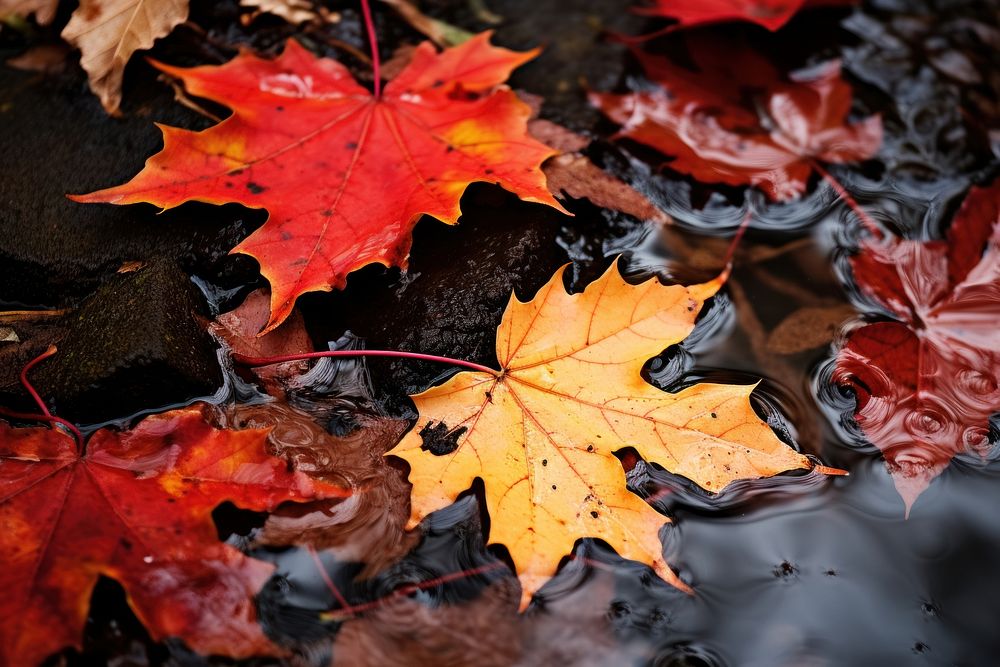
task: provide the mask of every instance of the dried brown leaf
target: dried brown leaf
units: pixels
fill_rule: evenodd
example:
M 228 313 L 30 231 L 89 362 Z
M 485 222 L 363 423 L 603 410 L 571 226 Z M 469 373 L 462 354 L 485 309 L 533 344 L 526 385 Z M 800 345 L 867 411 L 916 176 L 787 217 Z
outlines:
M 91 89 L 99 98 L 107 113 L 115 114 L 120 106 L 123 74 L 127 63 L 136 51 L 150 48 L 157 39 L 170 33 L 175 26 L 185 21 L 188 14 L 188 0 L 82 0 L 61 36 L 81 51 L 81 65 L 88 74 Z
M 626 183 L 602 170 L 581 153 L 590 143 L 589 139 L 551 121 L 535 118 L 529 122 L 529 133 L 538 140 L 563 153 L 548 160 L 543 166 L 550 192 L 556 196 L 567 196 L 577 199 L 586 198 L 596 206 L 625 213 L 640 219 L 665 224 L 672 223 L 670 216 L 660 210 L 646 197 Z M 539 112 L 542 100 L 537 96 L 519 92 L 519 96 L 531 106 L 535 115 Z

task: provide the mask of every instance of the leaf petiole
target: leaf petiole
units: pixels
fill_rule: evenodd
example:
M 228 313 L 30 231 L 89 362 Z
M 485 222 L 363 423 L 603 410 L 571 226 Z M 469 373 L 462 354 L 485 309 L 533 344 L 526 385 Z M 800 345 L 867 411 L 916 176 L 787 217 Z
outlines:
M 371 58 L 374 82 L 374 98 L 380 98 L 381 94 L 380 60 L 377 37 L 370 7 L 369 0 L 361 0 L 362 12 L 371 50 Z
M 44 401 L 28 379 L 27 375 L 30 370 L 39 363 L 55 354 L 57 350 L 56 346 L 51 345 L 44 352 L 27 363 L 20 373 L 20 381 L 22 385 L 32 398 L 40 410 L 41 414 L 26 413 L 11 411 L 0 407 L 0 416 L 18 420 L 39 421 L 62 426 L 74 437 L 78 451 L 82 456 L 84 443 L 83 435 L 75 425 L 64 419 L 51 414 Z

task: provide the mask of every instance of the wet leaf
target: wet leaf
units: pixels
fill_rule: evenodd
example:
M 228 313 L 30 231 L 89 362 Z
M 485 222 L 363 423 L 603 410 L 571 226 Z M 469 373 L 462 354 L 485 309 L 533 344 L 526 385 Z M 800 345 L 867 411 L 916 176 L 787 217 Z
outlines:
M 856 0 L 661 0 L 652 0 L 652 2 L 636 9 L 638 13 L 654 16 L 661 16 L 678 20 L 673 29 L 680 29 L 716 23 L 740 21 L 751 22 L 773 31 L 780 29 L 800 10 L 827 6 L 847 6 L 856 4 Z
M 216 203 L 234 202 L 270 211 L 269 221 L 234 250 L 255 257 L 271 286 L 271 316 L 265 331 L 273 329 L 289 315 L 297 297 L 303 293 L 343 287 L 349 273 L 368 264 L 405 265 L 414 225 L 424 213 L 452 225 L 461 214 L 459 201 L 468 184 L 477 181 L 497 183 L 526 199 L 562 209 L 549 193 L 540 166 L 554 151 L 526 135 L 529 108 L 501 84 L 513 69 L 535 56 L 490 46 L 488 32 L 440 54 L 428 43 L 421 44 L 408 67 L 390 82 L 379 99 L 354 81 L 344 66 L 332 60 L 315 57 L 293 40 L 276 61 L 243 54 L 225 65 L 182 69 L 159 64 L 162 70 L 183 80 L 190 93 L 229 105 L 235 113 L 220 124 L 198 133 L 164 126 L 164 147 L 130 183 L 73 199 L 84 202 L 152 203 L 167 209 L 194 200 Z
M 828 306 L 805 306 L 793 312 L 783 320 L 768 334 L 766 348 L 768 352 L 786 355 L 807 351 L 829 345 L 833 340 L 842 323 L 856 313 L 855 308 L 845 304 L 837 304 Z
M 406 596 L 391 596 L 365 612 L 364 616 L 345 624 L 337 635 L 333 649 L 332 667 L 345 667 L 361 665 L 392 665 L 396 667 L 423 667 L 431 664 L 454 667 L 474 664 L 478 667 L 493 667 L 557 665 L 603 666 L 637 664 L 644 658 L 636 648 L 616 642 L 612 622 L 616 591 L 614 578 L 607 572 L 596 567 L 588 572 L 578 559 L 571 563 L 574 587 L 559 591 L 560 595 L 546 600 L 545 613 L 526 617 L 517 613 L 518 591 L 512 580 L 506 579 L 493 583 L 474 599 L 456 604 L 430 605 Z
M 157 39 L 170 33 L 174 27 L 186 20 L 188 13 L 188 0 L 82 0 L 62 33 L 62 37 L 81 51 L 81 65 L 88 75 L 91 89 L 100 99 L 102 105 L 108 113 L 116 113 L 121 103 L 123 74 L 127 64 L 136 51 L 150 48 Z
M 149 417 L 127 432 L 104 429 L 92 435 L 84 456 L 77 455 L 73 439 L 44 428 L 12 428 L 0 421 L 0 519 L 4 560 L 0 581 L 4 594 L 0 607 L 0 663 L 31 666 L 65 647 L 80 647 L 91 594 L 100 575 L 115 579 L 123 586 L 132 609 L 154 638 L 179 637 L 198 653 L 244 657 L 260 653 L 281 654 L 257 624 L 253 597 L 272 573 L 273 565 L 252 559 L 218 539 L 211 512 L 225 500 L 247 510 L 267 511 L 283 502 L 346 496 L 345 489 L 311 479 L 265 451 L 266 430 L 228 431 L 210 427 L 196 407 Z
M 312 343 L 305 326 L 304 320 L 298 309 L 293 309 L 292 313 L 280 326 L 263 336 L 256 335 L 265 325 L 269 317 L 270 294 L 267 289 L 259 289 L 250 293 L 239 307 L 222 314 L 209 325 L 209 331 L 227 343 L 234 354 L 255 357 L 268 357 L 307 353 L 313 351 Z M 300 375 L 309 367 L 306 361 L 292 361 L 253 368 L 253 372 L 262 382 L 266 391 L 273 396 L 284 395 L 283 381 Z
M 868 159 L 878 151 L 882 138 L 882 120 L 876 115 L 853 124 L 847 121 L 852 99 L 850 86 L 840 78 L 840 62 L 831 62 L 785 80 L 769 62 L 747 49 L 727 49 L 703 40 L 690 40 L 691 54 L 697 69 L 689 70 L 658 56 L 636 52 L 649 78 L 662 86 L 659 90 L 621 95 L 592 93 L 590 100 L 610 118 L 623 126 L 618 135 L 653 148 L 672 158 L 667 166 L 703 182 L 759 186 L 773 200 L 790 200 L 805 192 L 809 178 L 819 162 L 844 163 Z
M 837 360 L 834 381 L 853 389 L 858 399 L 854 417 L 869 440 L 881 450 L 908 513 L 915 500 L 946 467 L 954 456 L 966 452 L 982 456 L 990 450 L 989 418 L 1000 409 L 1000 238 L 1000 182 L 986 188 L 972 188 L 944 240 L 918 241 L 892 238 L 885 242 L 866 240 L 850 262 L 860 290 L 878 302 L 893 319 L 875 322 L 850 332 Z
M 530 135 L 562 153 L 546 161 L 543 167 L 549 190 L 556 196 L 588 200 L 596 206 L 625 213 L 641 220 L 647 220 L 669 225 L 672 219 L 641 193 L 626 183 L 601 169 L 581 152 L 590 143 L 588 139 L 552 122 L 541 119 L 533 119 L 529 125 Z
M 490 542 L 507 546 L 522 584 L 522 608 L 551 575 L 579 538 L 602 538 L 624 557 L 646 563 L 674 586 L 687 590 L 663 560 L 658 531 L 668 520 L 626 488 L 624 469 L 613 453 L 626 447 L 715 493 L 735 480 L 768 476 L 787 470 L 813 468 L 809 460 L 780 441 L 752 409 L 749 398 L 754 386 L 699 384 L 676 393 L 663 392 L 644 381 L 640 372 L 650 358 L 689 335 L 704 301 L 716 293 L 722 280 L 687 287 L 662 285 L 655 279 L 631 286 L 613 266 L 581 294 L 569 295 L 563 287 L 563 268 L 527 304 L 512 297 L 497 333 L 497 355 L 502 371 L 495 376 L 484 372 L 462 372 L 443 384 L 413 397 L 420 416 L 415 426 L 391 453 L 410 463 L 411 525 L 451 503 L 478 478 L 483 479 L 491 526 Z M 441 456 L 431 453 L 422 433 L 440 429 L 452 435 L 458 448 Z

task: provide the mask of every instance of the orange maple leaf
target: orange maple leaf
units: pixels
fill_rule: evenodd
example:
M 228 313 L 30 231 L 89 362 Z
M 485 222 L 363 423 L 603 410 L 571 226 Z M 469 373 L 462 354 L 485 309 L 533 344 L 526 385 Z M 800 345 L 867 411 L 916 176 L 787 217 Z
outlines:
M 556 152 L 526 134 L 530 108 L 502 84 L 514 68 L 536 56 L 537 51 L 519 53 L 491 46 L 486 32 L 455 48 L 438 53 L 428 42 L 419 45 L 410 64 L 376 97 L 352 78 L 348 70 L 336 61 L 315 57 L 291 39 L 279 58 L 267 61 L 245 53 L 224 65 L 183 69 L 157 64 L 160 69 L 181 79 L 190 93 L 231 106 L 235 113 L 219 124 L 199 133 L 163 126 L 164 146 L 129 183 L 72 199 L 82 202 L 151 203 L 167 209 L 194 200 L 218 204 L 231 202 L 269 210 L 269 221 L 233 250 L 256 257 L 271 286 L 271 317 L 264 331 L 273 329 L 290 314 L 296 298 L 304 292 L 342 288 L 349 273 L 370 263 L 405 266 L 414 225 L 424 213 L 452 225 L 461 216 L 459 201 L 468 184 L 479 180 L 498 184 L 526 199 L 562 209 L 549 192 L 539 165 Z
M 675 393 L 662 392 L 645 381 L 640 373 L 647 360 L 689 335 L 703 303 L 721 287 L 721 279 L 693 286 L 664 286 L 655 279 L 631 286 L 614 266 L 580 294 L 570 295 L 564 290 L 562 269 L 526 304 L 512 297 L 497 332 L 498 373 L 462 372 L 449 381 L 413 397 L 420 416 L 413 430 L 388 454 L 404 458 L 410 465 L 412 527 L 430 513 L 451 503 L 478 478 L 483 479 L 491 526 L 490 542 L 507 546 L 522 583 L 522 608 L 556 569 L 561 558 L 570 553 L 577 538 L 602 538 L 622 556 L 649 564 L 659 575 L 680 588 L 687 589 L 664 562 L 658 531 L 668 520 L 626 488 L 625 472 L 614 452 L 632 446 L 645 458 L 716 493 L 735 480 L 768 476 L 785 470 L 814 468 L 809 459 L 781 442 L 754 412 L 748 399 L 753 387 L 702 383 Z M 458 447 L 442 455 L 450 440 Z
M 123 585 L 130 605 L 155 640 L 178 636 L 197 652 L 240 658 L 262 653 L 281 655 L 281 650 L 267 639 L 257 622 L 253 598 L 271 574 L 274 566 L 248 557 L 218 539 L 211 511 L 227 500 L 246 510 L 267 511 L 282 503 L 348 495 L 345 490 L 289 470 L 287 462 L 266 453 L 267 430 L 220 431 L 207 424 L 196 407 L 148 417 L 127 433 L 104 429 L 92 435 L 84 455 L 77 454 L 73 441 L 56 431 L 39 428 L 12 428 L 0 421 L 0 548 L 5 553 L 0 575 L 0 665 L 34 665 L 68 645 L 80 648 L 91 594 L 100 576 L 111 577 Z

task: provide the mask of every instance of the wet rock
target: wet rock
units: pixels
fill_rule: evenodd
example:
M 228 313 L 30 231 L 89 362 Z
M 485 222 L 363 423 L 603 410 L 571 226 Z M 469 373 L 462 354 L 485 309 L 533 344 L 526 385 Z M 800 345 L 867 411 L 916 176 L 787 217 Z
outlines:
M 174 102 L 168 88 L 149 77 L 147 89 L 127 97 L 124 118 L 109 118 L 86 88 L 82 74 L 74 67 L 67 75 L 49 78 L 0 68 L 0 156 L 0 245 L 0 302 L 56 306 L 77 303 L 126 262 L 141 262 L 171 256 L 186 268 L 210 274 L 262 215 L 236 206 L 214 207 L 192 204 L 159 216 L 152 206 L 81 205 L 66 199 L 66 193 L 82 193 L 124 182 L 140 170 L 146 158 L 162 146 L 154 120 L 195 129 L 206 122 Z M 139 108 L 128 100 L 144 100 Z
M 334 341 L 347 329 L 365 340 L 366 348 L 415 351 L 478 362 L 496 367 L 495 332 L 513 290 L 523 300 L 530 299 L 558 267 L 568 262 L 567 254 L 556 242 L 561 225 L 577 222 L 549 207 L 525 203 L 496 187 L 472 186 L 461 201 L 464 213 L 458 225 L 451 227 L 426 218 L 416 228 L 408 273 L 373 266 L 351 276 L 346 291 L 308 295 L 299 301 L 316 341 Z M 391 411 L 407 409 L 405 394 L 421 391 L 450 368 L 445 365 L 408 360 L 392 361 L 369 359 L 376 394 Z
M 627 61 L 627 47 L 607 39 L 607 33 L 640 34 L 648 20 L 628 11 L 620 0 L 570 0 L 542 3 L 531 0 L 491 0 L 485 4 L 502 20 L 493 25 L 471 10 L 473 3 L 440 2 L 436 4 L 445 5 L 437 12 L 444 18 L 470 30 L 496 29 L 495 42 L 508 48 L 527 50 L 541 46 L 544 50 L 538 58 L 518 69 L 511 78 L 511 85 L 545 97 L 542 116 L 581 132 L 591 131 L 600 120 L 600 115 L 587 103 L 584 86 L 602 90 L 614 87 L 624 75 Z
M 194 318 L 204 303 L 186 274 L 195 273 L 224 286 L 252 282 L 257 274 L 256 263 L 246 258 L 227 255 L 265 215 L 236 206 L 187 205 L 160 215 L 152 206 L 81 205 L 68 200 L 65 193 L 81 193 L 123 182 L 139 171 L 146 159 L 163 145 L 154 120 L 196 130 L 211 123 L 175 102 L 170 89 L 141 58 L 130 66 L 122 117 L 110 118 L 87 88 L 85 76 L 72 59 L 65 71 L 46 75 L 0 68 L 0 153 L 6 157 L 0 161 L 0 311 L 25 305 L 67 308 L 71 313 L 63 318 L 13 324 L 21 343 L 4 343 L 0 349 L 0 405 L 31 410 L 25 394 L 17 385 L 17 373 L 24 363 L 54 342 L 61 352 L 38 367 L 32 378 L 62 416 L 85 423 L 93 423 L 211 393 L 222 382 L 211 341 Z M 0 56 L 14 55 L 9 43 L 0 44 Z
M 22 368 L 35 357 L 42 353 L 51 345 L 58 345 L 67 333 L 61 314 L 54 317 L 25 315 L 15 317 L 6 313 L 0 316 L 0 335 L 6 330 L 10 335 L 0 336 L 0 406 L 20 412 L 36 413 L 37 409 L 26 392 L 21 388 L 19 374 Z M 35 374 L 31 372 L 30 377 L 34 380 Z
M 170 262 L 161 261 L 132 272 L 115 276 L 63 322 L 65 331 L 57 354 L 38 366 L 33 375 L 35 385 L 59 415 L 80 423 L 95 423 L 132 414 L 140 410 L 160 407 L 213 393 L 222 381 L 214 350 L 214 343 L 194 317 L 205 304 L 186 275 Z

